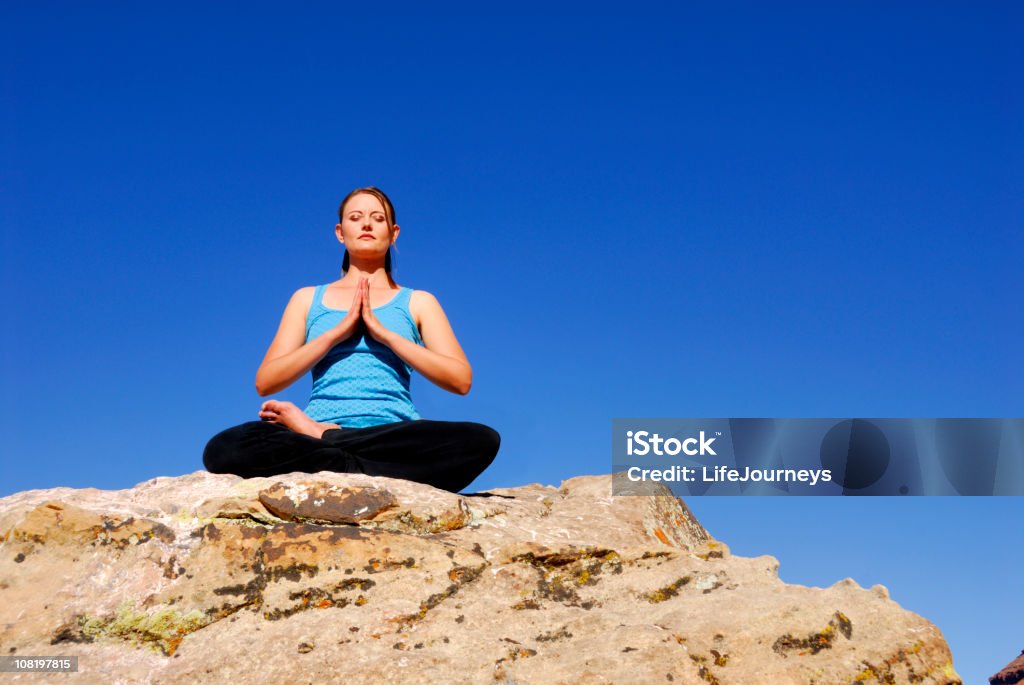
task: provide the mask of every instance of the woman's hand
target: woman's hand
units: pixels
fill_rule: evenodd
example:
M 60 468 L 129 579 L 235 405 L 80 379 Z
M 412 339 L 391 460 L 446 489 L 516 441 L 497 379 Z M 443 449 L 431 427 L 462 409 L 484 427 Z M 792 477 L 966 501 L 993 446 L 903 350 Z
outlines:
M 424 291 L 414 291 L 410 299 L 409 310 L 421 334 L 422 346 L 389 330 L 386 338 L 382 340 L 400 358 L 426 378 L 443 389 L 462 395 L 468 393 L 472 384 L 472 370 L 439 303 L 433 295 Z M 364 320 L 369 309 L 368 304 L 364 304 Z
M 367 300 L 368 286 L 367 279 L 363 278 L 359 282 L 351 305 L 345 317 L 335 326 L 331 329 L 330 333 L 335 344 L 342 342 L 352 336 L 356 331 L 362 318 L 361 314 L 364 304 Z
M 369 295 L 369 287 L 367 283 L 367 287 L 362 292 L 362 319 L 370 336 L 378 342 L 391 347 L 389 340 L 393 333 L 379 321 L 373 312 L 370 304 Z

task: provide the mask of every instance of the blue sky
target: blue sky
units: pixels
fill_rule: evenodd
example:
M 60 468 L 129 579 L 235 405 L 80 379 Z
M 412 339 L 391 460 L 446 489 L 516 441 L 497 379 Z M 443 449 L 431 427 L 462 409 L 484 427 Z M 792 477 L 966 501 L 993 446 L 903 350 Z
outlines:
M 2 363 L 5 399 L 0 494 L 59 486 L 123 488 L 149 478 L 197 471 L 206 439 L 225 427 L 256 418 L 254 374 L 293 290 L 338 278 L 341 258 L 332 234 L 337 204 L 350 188 L 373 183 L 391 195 L 403 230 L 395 268 L 399 282 L 437 295 L 474 367 L 474 389 L 461 398 L 414 379 L 414 399 L 426 418 L 480 420 L 502 432 L 502 453 L 472 490 L 608 472 L 610 419 L 617 416 L 971 417 L 1024 415 L 1020 317 L 1023 197 L 1022 10 L 1015 5 L 832 3 L 651 9 L 637 16 L 515 13 L 370 16 L 312 3 L 299 10 L 260 4 L 166 6 L 5 3 L 1 13 L 3 286 L 9 297 Z M 741 555 L 775 554 L 785 581 L 827 586 L 844 577 L 889 586 L 895 600 L 941 627 L 967 682 L 982 682 L 1024 648 L 1015 615 L 1024 612 L 1018 577 L 1023 553 L 1006 547 L 1024 513 L 1021 499 L 805 500 L 692 498 L 689 503 L 705 525 Z M 307 378 L 279 396 L 305 405 Z

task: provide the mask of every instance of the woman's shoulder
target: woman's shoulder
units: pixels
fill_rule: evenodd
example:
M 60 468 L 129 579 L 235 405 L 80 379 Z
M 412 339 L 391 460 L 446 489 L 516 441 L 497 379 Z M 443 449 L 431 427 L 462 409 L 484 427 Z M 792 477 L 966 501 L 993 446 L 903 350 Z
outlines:
M 312 300 L 317 290 L 320 286 L 303 286 L 296 290 L 292 296 L 292 298 L 304 303 L 309 304 Z
M 409 300 L 410 308 L 415 307 L 419 307 L 419 308 L 439 305 L 436 297 L 431 293 L 425 290 L 422 290 L 406 287 L 410 292 Z
M 428 291 L 409 288 L 411 292 L 409 300 L 409 309 L 417 326 L 421 324 L 424 316 L 430 316 L 442 311 L 440 303 L 434 295 Z
M 305 315 L 309 310 L 312 305 L 315 293 L 320 286 L 304 286 L 296 290 L 292 295 L 287 306 L 289 309 L 293 308 L 301 311 Z

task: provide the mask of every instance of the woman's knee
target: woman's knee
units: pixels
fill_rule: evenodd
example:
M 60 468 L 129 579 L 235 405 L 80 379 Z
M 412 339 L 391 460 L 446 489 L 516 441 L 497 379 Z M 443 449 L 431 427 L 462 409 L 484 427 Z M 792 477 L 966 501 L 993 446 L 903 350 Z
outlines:
M 501 437 L 498 431 L 488 426 L 481 424 L 484 434 L 485 444 L 490 449 L 492 454 L 496 455 L 500 449 Z
M 204 450 L 203 461 L 205 468 L 212 473 L 232 473 L 239 452 L 240 426 L 236 426 L 220 432 L 209 440 Z
M 499 451 L 501 440 L 501 436 L 496 430 L 486 425 L 473 422 L 465 423 L 466 430 L 470 437 L 471 444 L 473 445 L 473 451 L 486 458 L 488 462 L 492 461 Z

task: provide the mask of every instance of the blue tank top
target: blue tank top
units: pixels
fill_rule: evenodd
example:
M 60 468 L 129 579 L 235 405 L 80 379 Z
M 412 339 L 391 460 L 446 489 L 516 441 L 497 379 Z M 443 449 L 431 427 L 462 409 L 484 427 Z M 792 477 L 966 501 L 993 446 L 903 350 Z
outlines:
M 351 337 L 334 346 L 312 369 L 312 392 L 305 412 L 316 421 L 335 423 L 345 428 L 359 428 L 421 418 L 412 403 L 410 388 L 411 368 L 387 346 L 376 341 L 363 330 L 359 330 Z M 372 310 L 385 327 L 418 344 L 423 344 L 408 306 L 412 290 L 403 286 L 389 302 Z M 316 287 L 306 321 L 306 341 L 314 339 L 339 323 L 348 312 L 326 307 L 322 302 L 326 284 Z

